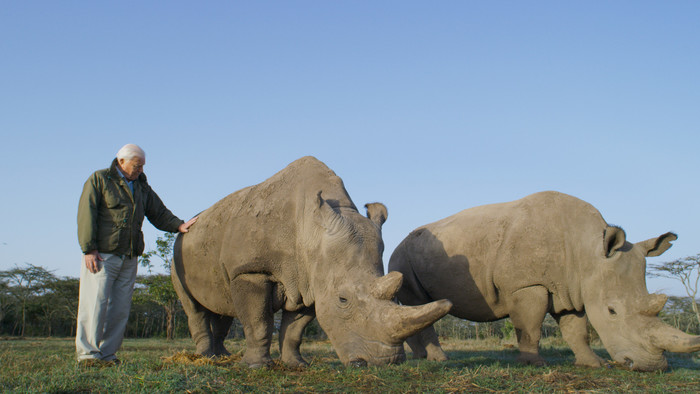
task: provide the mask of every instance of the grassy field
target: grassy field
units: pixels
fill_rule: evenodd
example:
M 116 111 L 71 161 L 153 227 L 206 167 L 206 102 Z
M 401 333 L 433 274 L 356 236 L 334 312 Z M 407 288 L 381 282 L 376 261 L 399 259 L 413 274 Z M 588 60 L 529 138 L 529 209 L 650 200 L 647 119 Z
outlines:
M 119 355 L 124 363 L 115 367 L 80 368 L 74 360 L 73 338 L 22 339 L 4 338 L 0 340 L 0 392 L 43 392 L 50 393 L 73 392 L 176 392 L 191 393 L 214 392 L 387 392 L 391 393 L 422 392 L 682 392 L 700 393 L 700 354 L 690 355 L 673 354 L 669 356 L 670 368 L 667 372 L 648 373 L 630 372 L 617 367 L 594 369 L 573 367 L 573 353 L 556 340 L 543 343 L 542 354 L 550 364 L 546 367 L 522 366 L 514 362 L 518 352 L 512 345 L 495 340 L 465 341 L 446 341 L 443 345 L 451 360 L 444 363 L 410 360 L 400 365 L 360 368 L 345 367 L 339 362 L 329 342 L 308 342 L 302 345 L 302 353 L 311 365 L 305 369 L 291 369 L 278 364 L 268 369 L 250 370 L 238 363 L 244 348 L 244 341 L 227 341 L 226 346 L 233 353 L 232 357 L 215 361 L 192 358 L 193 345 L 190 339 L 168 341 L 155 339 L 143 340 L 126 340 Z M 603 357 L 608 357 L 604 350 L 597 349 Z

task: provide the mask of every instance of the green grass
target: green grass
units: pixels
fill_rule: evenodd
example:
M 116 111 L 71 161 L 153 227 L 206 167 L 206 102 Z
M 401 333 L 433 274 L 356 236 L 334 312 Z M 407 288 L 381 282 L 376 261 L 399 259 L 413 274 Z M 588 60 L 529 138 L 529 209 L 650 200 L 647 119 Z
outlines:
M 517 350 L 511 345 L 497 340 L 445 341 L 444 348 L 451 360 L 442 363 L 419 360 L 410 360 L 400 365 L 360 368 L 345 367 L 340 363 L 328 342 L 307 342 L 302 345 L 302 354 L 311 364 L 307 369 L 291 369 L 279 364 L 267 369 L 251 370 L 237 363 L 245 347 L 244 341 L 226 341 L 233 357 L 215 362 L 200 360 L 193 362 L 180 362 L 178 356 L 190 355 L 194 348 L 190 339 L 179 339 L 171 342 L 157 339 L 140 340 L 127 339 L 118 355 L 124 363 L 115 367 L 80 368 L 75 361 L 73 339 L 0 339 L 0 392 L 44 392 L 49 393 L 72 392 L 171 392 L 194 393 L 223 392 L 387 392 L 394 393 L 417 392 L 576 392 L 700 392 L 700 354 L 669 354 L 670 369 L 666 372 L 644 373 L 628 371 L 617 367 L 597 369 L 573 367 L 573 354 L 557 340 L 543 342 L 541 353 L 550 364 L 546 367 L 523 366 L 516 363 Z M 596 348 L 601 356 L 608 357 L 604 350 Z M 273 357 L 278 356 L 273 348 Z

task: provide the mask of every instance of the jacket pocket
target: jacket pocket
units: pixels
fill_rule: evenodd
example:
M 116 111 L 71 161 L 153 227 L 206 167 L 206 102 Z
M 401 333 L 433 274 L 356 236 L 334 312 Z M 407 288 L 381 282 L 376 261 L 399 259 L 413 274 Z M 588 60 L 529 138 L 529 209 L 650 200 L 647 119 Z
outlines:
M 144 239 L 143 234 L 141 231 L 139 231 L 137 237 L 135 252 L 137 256 L 139 256 L 143 254 L 145 247 Z
M 107 190 L 104 195 L 104 201 L 106 208 L 111 209 L 117 208 L 121 203 L 121 200 L 118 195 L 113 192 L 109 190 Z
M 98 234 L 98 249 L 102 252 L 109 253 L 113 253 L 120 249 L 120 240 L 122 231 L 118 227 L 113 224 L 106 223 L 99 227 Z

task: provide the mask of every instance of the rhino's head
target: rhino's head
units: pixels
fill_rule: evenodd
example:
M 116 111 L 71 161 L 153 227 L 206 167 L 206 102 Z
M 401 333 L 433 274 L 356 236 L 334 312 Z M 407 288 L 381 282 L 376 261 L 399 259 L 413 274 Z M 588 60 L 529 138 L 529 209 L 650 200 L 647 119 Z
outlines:
M 321 243 L 318 259 L 312 271 L 316 314 L 319 322 L 331 341 L 341 361 L 347 365 L 377 365 L 402 362 L 405 358 L 403 341 L 444 316 L 453 305 L 448 301 L 443 300 L 420 306 L 401 306 L 392 301 L 402 282 L 402 275 L 395 271 L 383 277 L 381 226 L 387 218 L 387 209 L 379 203 L 367 205 L 368 219 L 351 209 L 339 209 L 338 213 L 318 195 L 317 213 L 322 230 L 319 236 Z
M 602 255 L 595 268 L 586 277 L 582 284 L 582 293 L 586 313 L 613 360 L 620 363 L 633 370 L 647 371 L 662 370 L 668 366 L 663 351 L 682 352 L 691 352 L 700 350 L 700 337 L 691 336 L 663 323 L 658 316 L 668 297 L 660 294 L 648 294 L 645 280 L 646 256 L 659 256 L 671 247 L 671 242 L 678 238 L 674 233 L 667 233 L 656 238 L 634 244 L 626 241 L 624 231 L 617 227 L 607 227 L 603 239 Z

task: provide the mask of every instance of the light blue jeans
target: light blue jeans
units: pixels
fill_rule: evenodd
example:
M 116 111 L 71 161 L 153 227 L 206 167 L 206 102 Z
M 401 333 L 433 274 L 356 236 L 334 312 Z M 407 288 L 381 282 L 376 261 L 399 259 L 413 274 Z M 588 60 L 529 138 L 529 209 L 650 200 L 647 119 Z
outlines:
M 102 254 L 101 270 L 93 274 L 87 269 L 83 260 L 80 277 L 79 304 L 77 320 L 76 341 L 77 360 L 96 359 L 107 361 L 116 360 L 116 353 L 122 343 L 129 315 L 134 285 L 138 268 L 137 258 L 126 258 L 122 256 L 107 254 Z

